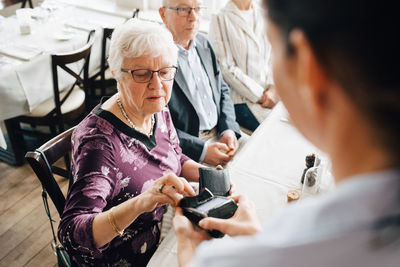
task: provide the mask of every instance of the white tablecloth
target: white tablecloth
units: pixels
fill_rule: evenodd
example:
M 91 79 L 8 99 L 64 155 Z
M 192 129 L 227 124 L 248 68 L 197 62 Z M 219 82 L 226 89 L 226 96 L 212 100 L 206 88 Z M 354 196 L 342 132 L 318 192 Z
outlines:
M 255 202 L 256 209 L 261 222 L 265 222 L 276 210 L 284 207 L 287 203 L 287 192 L 291 189 L 296 189 L 301 192 L 302 186 L 301 181 L 301 176 L 305 167 L 305 156 L 312 153 L 317 153 L 326 163 L 327 159 L 315 147 L 302 137 L 298 131 L 287 121 L 287 113 L 282 103 L 278 104 L 263 123 L 257 129 L 250 138 L 243 149 L 238 153 L 228 167 L 231 179 L 233 182 L 238 193 L 245 194 Z M 150 267 L 157 267 L 164 266 L 173 267 L 178 266 L 177 261 L 177 246 L 174 232 L 171 230 L 162 242 L 147 266 Z M 333 187 L 333 181 L 328 170 L 322 180 L 322 191 L 327 190 Z M 223 238 L 230 238 L 226 236 Z
M 90 26 L 97 29 L 90 62 L 90 71 L 97 69 L 100 65 L 100 60 L 101 42 L 102 34 L 101 27 L 108 25 L 115 26 L 125 21 L 125 18 L 105 14 L 78 8 L 71 6 L 67 6 L 51 13 L 45 22 L 34 21 L 32 24 L 31 34 L 23 35 L 19 33 L 18 23 L 15 17 L 5 19 L 6 25 L 3 25 L 6 30 L 7 41 L 0 44 L 4 50 L 8 47 L 17 45 L 22 48 L 28 45 L 41 50 L 42 54 L 28 61 L 20 61 L 16 63 L 7 65 L 6 64 L 0 65 L 0 120 L 6 119 L 25 114 L 30 112 L 45 100 L 53 96 L 51 65 L 51 53 L 72 51 L 81 47 L 85 44 L 88 36 L 88 31 L 63 26 L 68 23 L 76 25 Z M 59 70 L 59 80 L 60 88 L 63 89 L 72 83 L 73 78 Z M 62 41 L 58 40 L 65 30 L 67 30 L 72 33 L 73 39 Z M 79 69 L 78 64 L 74 68 Z M 6 56 L 0 55 L 1 58 Z M 1 31 L 0 35 L 4 35 Z

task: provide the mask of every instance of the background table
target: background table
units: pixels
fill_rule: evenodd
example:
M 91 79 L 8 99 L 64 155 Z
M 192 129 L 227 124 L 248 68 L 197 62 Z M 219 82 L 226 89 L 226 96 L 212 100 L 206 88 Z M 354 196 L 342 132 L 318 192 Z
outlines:
M 8 119 L 29 113 L 44 101 L 53 96 L 51 64 L 51 54 L 72 51 L 81 47 L 86 43 L 90 29 L 97 29 L 90 59 L 89 73 L 100 68 L 102 28 L 107 27 L 113 28 L 122 23 L 126 20 L 125 12 L 118 14 L 119 10 L 111 14 L 77 6 L 54 0 L 46 0 L 41 6 L 28 10 L 32 13 L 31 34 L 20 34 L 19 26 L 16 16 L 9 17 L 1 20 L 0 34 L 2 38 L 0 42 L 0 121 L 5 120 L 7 129 L 13 123 Z M 0 150 L 1 158 L 18 165 L 23 163 L 23 152 L 13 153 L 20 148 L 14 145 L 12 149 Z M 73 82 L 73 78 L 60 70 L 58 79 L 61 91 L 69 87 Z M 3 135 L 0 129 L 0 147 L 4 148 Z M 17 53 L 13 56 L 7 55 L 10 48 Z M 13 144 L 23 142 L 20 137 L 18 140 L 11 140 Z M 71 66 L 75 70 L 80 68 L 79 63 Z M 26 56 L 31 51 L 39 53 L 32 53 L 32 58 Z
M 302 187 L 301 181 L 301 176 L 305 167 L 305 156 L 312 153 L 316 153 L 322 157 L 323 164 L 328 165 L 329 161 L 292 126 L 288 121 L 287 112 L 282 103 L 278 103 L 268 117 L 257 129 L 243 148 L 235 157 L 228 167 L 231 179 L 238 193 L 245 194 L 255 202 L 257 213 L 262 223 L 266 222 L 273 213 L 287 204 L 287 199 L 286 195 L 289 189 L 294 189 L 301 191 Z M 147 267 L 166 266 L 171 267 L 178 266 L 177 261 L 177 247 L 175 235 L 172 228 L 156 251 Z M 333 181 L 328 168 L 323 177 L 321 188 L 322 193 L 333 188 Z M 227 236 L 223 238 L 231 238 Z

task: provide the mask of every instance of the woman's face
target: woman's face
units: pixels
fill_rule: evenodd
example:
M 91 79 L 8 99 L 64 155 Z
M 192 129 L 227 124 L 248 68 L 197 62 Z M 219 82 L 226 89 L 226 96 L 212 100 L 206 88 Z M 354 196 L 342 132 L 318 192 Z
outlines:
M 173 79 L 169 81 L 162 81 L 157 73 L 153 73 L 150 81 L 145 83 L 140 83 L 134 80 L 130 72 L 123 72 L 121 77 L 118 81 L 120 88 L 121 98 L 123 98 L 128 112 L 134 113 L 138 116 L 147 116 L 161 111 L 167 104 L 171 96 L 171 91 L 173 83 Z M 158 57 L 143 56 L 135 58 L 124 58 L 122 65 L 122 69 L 131 70 L 149 70 L 156 71 L 168 67 L 173 67 L 166 59 L 166 57 L 162 55 Z M 136 72 L 141 76 L 142 72 Z
M 291 120 L 296 127 L 304 136 L 315 144 L 319 143 L 316 134 L 318 134 L 315 123 L 312 104 L 309 100 L 309 94 L 307 86 L 304 83 L 304 78 L 302 75 L 305 67 L 299 59 L 298 54 L 288 54 L 286 41 L 282 33 L 276 25 L 270 20 L 267 21 L 267 34 L 272 46 L 273 64 L 273 75 L 276 88 L 279 95 L 290 115 Z M 297 50 L 295 53 L 301 52 Z

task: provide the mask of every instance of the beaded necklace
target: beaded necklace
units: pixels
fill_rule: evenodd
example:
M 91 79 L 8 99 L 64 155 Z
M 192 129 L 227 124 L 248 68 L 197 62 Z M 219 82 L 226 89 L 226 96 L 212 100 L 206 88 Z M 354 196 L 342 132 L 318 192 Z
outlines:
M 134 123 L 130 120 L 120 100 L 120 96 L 118 92 L 117 97 L 116 101 L 120 109 L 122 114 L 124 117 L 128 122 L 133 129 L 145 135 L 149 138 L 150 138 L 153 132 L 153 129 L 155 122 L 154 114 L 152 115 L 151 120 L 151 128 L 149 133 L 145 133 L 138 129 Z

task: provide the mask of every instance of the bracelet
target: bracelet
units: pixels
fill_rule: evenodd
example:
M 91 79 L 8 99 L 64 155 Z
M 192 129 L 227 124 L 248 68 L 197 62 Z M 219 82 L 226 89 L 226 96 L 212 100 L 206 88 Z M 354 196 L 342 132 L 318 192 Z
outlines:
M 113 211 L 114 207 L 113 207 L 109 210 L 108 215 L 108 220 L 111 226 L 115 233 L 116 233 L 120 236 L 124 235 L 123 234 L 123 229 L 121 232 L 117 226 L 115 222 L 115 217 L 114 219 Z

